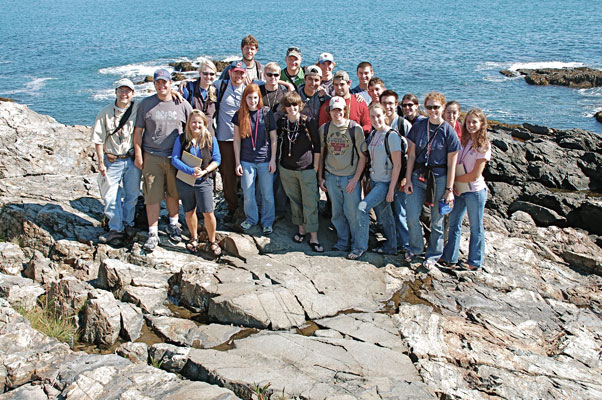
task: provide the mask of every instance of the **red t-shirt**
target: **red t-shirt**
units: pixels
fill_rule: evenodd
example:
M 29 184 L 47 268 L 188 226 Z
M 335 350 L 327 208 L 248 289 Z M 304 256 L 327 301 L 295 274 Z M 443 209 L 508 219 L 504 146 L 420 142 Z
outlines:
M 368 106 L 365 102 L 359 103 L 353 94 L 345 101 L 349 110 L 348 115 L 345 115 L 346 118 L 352 120 L 361 125 L 365 135 L 369 134 L 371 130 L 371 122 L 370 122 Z M 325 102 L 320 109 L 319 122 L 319 126 L 321 126 L 332 119 L 327 109 L 329 106 L 329 102 Z

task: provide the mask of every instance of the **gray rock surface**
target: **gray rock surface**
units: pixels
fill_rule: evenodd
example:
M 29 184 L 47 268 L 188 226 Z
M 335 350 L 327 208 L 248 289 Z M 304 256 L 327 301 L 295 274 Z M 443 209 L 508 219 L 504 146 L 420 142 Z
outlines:
M 602 187 L 602 141 L 599 135 L 577 130 L 560 131 L 537 126 L 495 127 L 492 132 L 493 158 L 486 169 L 491 191 L 485 216 L 486 254 L 484 269 L 477 273 L 435 268 L 429 272 L 418 265 L 405 266 L 400 258 L 369 253 L 359 261 L 349 262 L 340 251 L 313 255 L 306 243 L 291 242 L 296 228 L 285 219 L 276 221 L 274 234 L 266 238 L 256 231 L 243 235 L 220 231 L 220 239 L 230 254 L 216 262 L 204 260 L 168 243 L 162 232 L 160 247 L 150 255 L 141 250 L 145 232 L 120 248 L 97 244 L 102 211 L 92 170 L 95 162 L 86 127 L 67 128 L 22 106 L 0 103 L 0 145 L 0 173 L 0 237 L 6 243 L 19 244 L 27 277 L 0 275 L 0 292 L 14 304 L 16 298 L 35 303 L 35 298 L 44 291 L 66 311 L 86 310 L 81 326 L 84 336 L 105 346 L 121 338 L 128 341 L 117 352 L 142 364 L 114 355 L 75 353 L 68 346 L 37 332 L 0 297 L 0 392 L 4 398 L 43 395 L 53 399 L 240 398 L 250 399 L 253 385 L 269 385 L 274 398 L 283 392 L 290 398 L 382 399 L 417 398 L 467 399 L 564 398 L 601 398 L 602 266 L 600 200 L 588 193 L 557 191 L 585 187 L 594 191 Z M 533 210 L 544 210 L 563 226 L 536 227 Z M 328 250 L 335 239 L 322 218 L 319 238 Z M 465 259 L 468 249 L 468 225 L 464 225 L 459 258 Z M 515 201 L 537 206 L 507 215 Z
M 0 272 L 5 274 L 12 275 L 16 275 L 20 274 L 23 269 L 23 264 L 25 260 L 25 256 L 23 252 L 19 246 L 12 243 L 0 242 Z
M 38 284 L 30 279 L 19 276 L 8 275 L 0 273 L 0 297 L 5 299 L 14 306 L 21 306 L 27 309 L 30 309 L 34 307 L 39 296 L 43 294 L 46 291 Z

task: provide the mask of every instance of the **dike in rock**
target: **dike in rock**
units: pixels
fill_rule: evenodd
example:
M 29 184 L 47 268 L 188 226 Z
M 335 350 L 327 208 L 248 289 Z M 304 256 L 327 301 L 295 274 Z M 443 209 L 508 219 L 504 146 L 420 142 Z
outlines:
M 586 67 L 579 67 L 577 68 L 552 68 L 530 69 L 518 69 L 516 72 L 505 70 L 499 72 L 506 76 L 515 76 L 518 74 L 524 77 L 525 81 L 529 84 L 534 85 L 551 85 L 566 86 L 574 88 L 589 88 L 602 86 L 602 71 Z
M 244 235 L 222 230 L 219 237 L 228 254 L 217 260 L 206 260 L 188 253 L 182 244 L 172 245 L 164 239 L 165 220 L 160 221 L 161 245 L 152 255 L 141 250 L 146 233 L 140 231 L 132 242 L 116 247 L 98 244 L 102 212 L 93 173 L 95 163 L 86 129 L 65 127 L 16 103 L 0 103 L 0 139 L 7 150 L 0 159 L 0 252 L 7 255 L 0 278 L 0 399 L 16 398 L 67 399 L 166 398 L 251 399 L 254 385 L 267 386 L 271 397 L 318 399 L 326 398 L 427 399 L 602 398 L 602 293 L 602 250 L 596 243 L 594 219 L 600 206 L 595 197 L 563 190 L 600 188 L 599 164 L 601 147 L 598 136 L 581 131 L 558 131 L 543 127 L 495 127 L 491 133 L 494 153 L 487 172 L 492 192 L 485 217 L 486 257 L 483 272 L 462 272 L 403 264 L 400 257 L 368 253 L 359 261 L 347 261 L 341 251 L 312 255 L 308 246 L 291 242 L 296 227 L 285 220 L 276 221 L 274 234 L 264 238 L 257 230 Z M 36 331 L 14 310 L 16 306 L 32 307 L 42 293 L 68 315 L 76 315 L 84 338 L 115 350 L 118 355 L 84 354 Z M 320 240 L 328 250 L 336 238 L 321 221 Z M 462 258 L 468 253 L 467 225 L 460 246 Z M 54 168 L 69 153 L 76 159 Z M 579 168 L 566 174 L 558 165 Z

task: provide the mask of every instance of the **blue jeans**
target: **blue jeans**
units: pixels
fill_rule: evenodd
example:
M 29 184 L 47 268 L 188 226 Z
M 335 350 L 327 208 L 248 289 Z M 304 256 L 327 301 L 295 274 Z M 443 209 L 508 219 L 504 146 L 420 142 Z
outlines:
M 483 218 L 485 205 L 487 197 L 487 187 L 477 192 L 466 192 L 459 196 L 455 196 L 454 206 L 450 214 L 448 240 L 443 252 L 442 260 L 452 263 L 458 263 L 458 258 L 462 221 L 466 210 L 468 214 L 470 229 L 469 252 L 467 261 L 469 265 L 480 268 L 483 264 L 485 245 L 485 236 L 483 224 Z
M 406 206 L 407 216 L 407 222 L 409 230 L 409 237 L 410 253 L 413 255 L 421 255 L 424 250 L 424 240 L 419 218 L 422 211 L 422 206 L 426 198 L 426 190 L 427 186 L 425 182 L 421 182 L 418 178 L 418 172 L 414 172 L 412 175 L 413 193 L 407 196 Z M 444 245 L 443 226 L 443 217 L 439 212 L 439 202 L 445 192 L 447 178 L 445 175 L 435 178 L 435 187 L 434 206 L 431 207 L 431 234 L 425 256 L 425 260 L 431 260 L 438 261 L 442 254 Z
M 409 234 L 407 221 L 406 214 L 406 193 L 402 191 L 399 191 L 396 189 L 394 201 L 391 205 L 393 214 L 393 218 L 395 222 L 395 226 L 397 235 L 397 246 L 402 248 L 407 251 L 409 248 Z
M 241 165 L 243 169 L 241 184 L 243 190 L 244 202 L 244 209 L 246 221 L 254 225 L 258 223 L 259 219 L 259 214 L 255 193 L 255 185 L 257 181 L 261 195 L 261 204 L 262 208 L 261 225 L 264 227 L 269 226 L 271 227 L 275 219 L 275 212 L 273 190 L 273 183 L 274 175 L 269 173 L 268 167 L 269 163 L 254 163 L 241 161 Z
M 104 161 L 106 168 L 106 175 L 110 183 L 110 187 L 102 198 L 103 202 L 105 206 L 104 213 L 108 220 L 108 226 L 110 230 L 114 230 L 120 232 L 124 231 L 124 225 L 134 226 L 135 209 L 140 190 L 141 170 L 135 167 L 134 162 L 129 158 L 118 158 L 112 163 L 108 161 L 105 154 Z
M 337 242 L 333 247 L 342 251 L 346 251 L 355 246 L 357 227 L 357 213 L 358 207 L 361 197 L 361 190 L 359 182 L 351 194 L 347 193 L 345 189 L 350 179 L 352 179 L 354 175 L 346 176 L 338 176 L 325 171 L 325 184 L 331 200 L 332 208 L 332 216 L 331 221 L 337 232 Z
M 369 231 L 370 215 L 370 211 L 373 207 L 378 217 L 378 221 L 382 224 L 387 241 L 383 246 L 384 253 L 395 254 L 397 250 L 397 241 L 396 236 L 395 223 L 391 209 L 390 203 L 386 202 L 386 198 L 390 182 L 375 182 L 370 179 L 370 191 L 363 200 L 359 202 L 358 208 L 357 219 L 358 229 L 353 250 L 364 252 L 368 249 Z

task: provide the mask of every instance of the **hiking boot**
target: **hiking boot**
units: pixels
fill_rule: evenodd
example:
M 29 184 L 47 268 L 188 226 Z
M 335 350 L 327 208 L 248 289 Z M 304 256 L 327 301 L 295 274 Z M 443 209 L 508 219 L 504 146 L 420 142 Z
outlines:
M 179 243 L 182 239 L 182 232 L 179 226 L 175 224 L 169 224 L 168 227 L 168 233 L 170 240 L 176 243 Z
M 148 238 L 144 244 L 143 247 L 146 251 L 151 252 L 158 246 L 159 242 L 159 240 L 158 235 L 154 234 L 150 234 Z
M 111 242 L 115 240 L 120 240 L 124 239 L 125 235 L 124 232 L 114 231 L 116 230 L 109 230 L 111 231 L 102 234 L 98 237 L 99 243 L 106 244 Z

